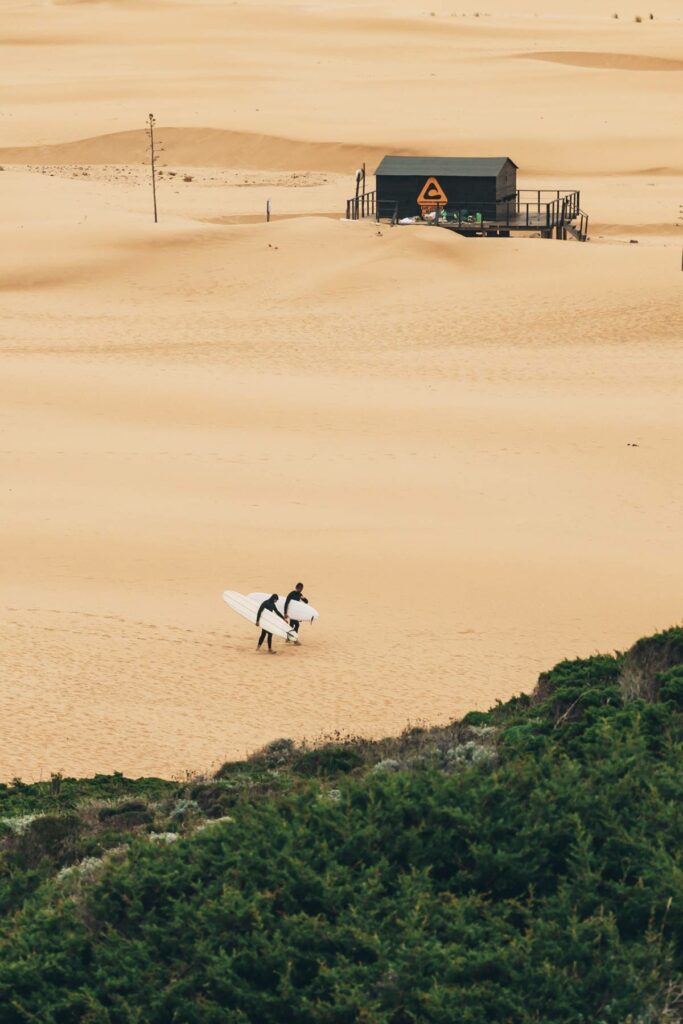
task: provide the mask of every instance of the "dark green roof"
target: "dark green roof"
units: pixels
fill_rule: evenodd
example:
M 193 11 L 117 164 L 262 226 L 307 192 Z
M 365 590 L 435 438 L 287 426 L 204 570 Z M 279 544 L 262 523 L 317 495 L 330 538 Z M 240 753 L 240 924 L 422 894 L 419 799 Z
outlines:
M 508 161 L 516 166 L 508 157 L 465 158 L 441 157 L 385 156 L 375 172 L 376 175 L 393 176 L 429 176 L 476 177 L 496 177 Z

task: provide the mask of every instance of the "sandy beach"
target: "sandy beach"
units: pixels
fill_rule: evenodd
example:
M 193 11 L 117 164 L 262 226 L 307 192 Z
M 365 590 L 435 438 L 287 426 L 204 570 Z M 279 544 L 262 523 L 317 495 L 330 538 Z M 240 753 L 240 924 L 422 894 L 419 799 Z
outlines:
M 651 11 L 585 0 L 491 0 L 477 12 L 435 0 L 424 9 L 408 0 L 301 2 L 11 0 L 3 10 L 0 135 L 0 520 L 3 538 L 0 565 L 0 780 L 109 772 L 181 776 L 242 756 L 276 737 L 395 733 L 409 723 L 440 723 L 532 688 L 539 673 L 562 659 L 625 648 L 639 637 L 681 621 L 683 377 L 683 13 L 678 0 L 663 0 Z M 521 188 L 577 188 L 590 218 L 589 243 L 525 237 L 468 239 L 447 231 L 342 219 L 357 167 L 365 160 L 369 177 L 385 153 L 512 157 Z M 255 653 L 257 632 L 220 601 L 223 589 L 287 591 L 300 579 L 321 615 L 296 648 L 276 642 L 277 658 Z M 153 223 L 145 121 L 151 110 L 157 120 L 159 224 Z

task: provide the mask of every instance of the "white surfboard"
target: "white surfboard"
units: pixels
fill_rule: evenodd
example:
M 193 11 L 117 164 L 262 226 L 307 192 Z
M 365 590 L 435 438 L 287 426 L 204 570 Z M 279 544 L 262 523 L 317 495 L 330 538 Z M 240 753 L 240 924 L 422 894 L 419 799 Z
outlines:
M 308 603 L 301 601 L 297 602 L 291 600 L 288 610 L 288 616 L 296 621 L 312 621 L 319 617 L 319 612 Z M 261 602 L 271 597 L 271 593 L 254 592 L 247 595 L 247 597 L 257 602 L 260 607 Z M 276 603 L 278 609 L 283 615 L 286 597 L 281 596 Z
M 228 606 L 252 623 L 256 625 L 256 619 L 261 602 L 257 602 L 251 598 L 234 591 L 224 591 L 222 597 Z M 277 636 L 294 642 L 298 640 L 296 632 L 276 614 L 264 609 L 259 621 L 259 626 Z

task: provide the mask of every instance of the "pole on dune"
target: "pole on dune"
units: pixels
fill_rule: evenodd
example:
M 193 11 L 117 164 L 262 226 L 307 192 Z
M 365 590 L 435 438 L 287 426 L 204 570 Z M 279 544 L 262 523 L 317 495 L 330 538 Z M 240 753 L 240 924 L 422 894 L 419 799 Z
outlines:
M 154 134 L 155 120 L 154 116 L 151 112 L 149 115 L 149 123 L 147 131 L 150 141 L 150 156 L 153 199 L 154 219 L 154 223 L 158 222 L 157 208 L 156 189 L 155 160 L 155 153 Z

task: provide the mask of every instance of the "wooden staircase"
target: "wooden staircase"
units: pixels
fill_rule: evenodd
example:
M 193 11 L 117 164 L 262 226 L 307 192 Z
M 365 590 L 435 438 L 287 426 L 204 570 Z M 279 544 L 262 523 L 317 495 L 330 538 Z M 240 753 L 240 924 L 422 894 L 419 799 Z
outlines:
M 588 241 L 588 215 L 580 209 L 577 215 L 572 222 L 566 222 L 565 227 L 566 231 L 574 237 L 577 241 L 584 242 Z

